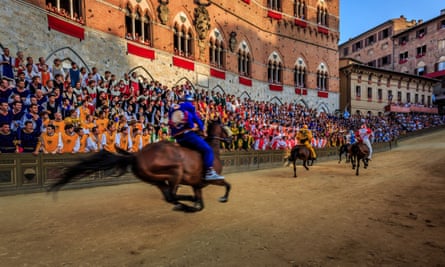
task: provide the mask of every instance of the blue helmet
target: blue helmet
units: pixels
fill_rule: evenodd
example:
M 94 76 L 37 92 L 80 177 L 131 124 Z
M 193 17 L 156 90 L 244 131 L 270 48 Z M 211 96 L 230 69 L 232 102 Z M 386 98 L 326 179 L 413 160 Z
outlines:
M 191 95 L 185 95 L 183 98 L 184 101 L 188 101 L 193 102 L 195 100 L 193 96 Z

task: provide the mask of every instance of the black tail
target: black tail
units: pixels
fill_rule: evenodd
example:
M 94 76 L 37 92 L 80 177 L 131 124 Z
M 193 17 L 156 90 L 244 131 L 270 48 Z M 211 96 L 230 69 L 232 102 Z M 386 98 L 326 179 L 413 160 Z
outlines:
M 103 150 L 92 155 L 82 159 L 77 163 L 65 169 L 63 173 L 59 176 L 59 180 L 54 183 L 49 187 L 48 191 L 58 191 L 62 187 L 67 184 L 73 181 L 78 180 L 99 171 L 108 170 L 115 168 L 121 170 L 120 175 L 125 173 L 128 165 L 132 165 L 135 158 L 133 154 L 124 155 L 111 153 L 107 151 Z

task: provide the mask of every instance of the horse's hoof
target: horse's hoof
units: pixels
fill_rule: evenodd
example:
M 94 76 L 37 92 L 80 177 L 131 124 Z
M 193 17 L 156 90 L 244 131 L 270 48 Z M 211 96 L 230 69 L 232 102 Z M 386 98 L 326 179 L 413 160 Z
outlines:
M 199 211 L 203 209 L 202 203 L 198 202 L 195 202 L 194 205 L 194 209 L 195 207 L 196 211 Z
M 176 204 L 173 208 L 174 211 L 184 211 L 184 205 L 182 204 Z
M 228 199 L 227 197 L 220 197 L 219 200 L 219 202 L 224 203 L 225 203 L 229 200 Z

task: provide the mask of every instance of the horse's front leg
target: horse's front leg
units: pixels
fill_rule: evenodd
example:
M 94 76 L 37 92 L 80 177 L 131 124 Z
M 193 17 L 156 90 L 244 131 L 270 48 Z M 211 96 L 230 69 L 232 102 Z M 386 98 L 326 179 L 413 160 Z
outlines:
M 356 156 L 351 156 L 351 161 L 352 169 L 355 169 L 356 165 L 356 161 L 355 163 L 356 159 Z
M 365 170 L 368 166 L 368 159 L 366 158 L 363 159 L 364 165 Z
M 204 209 L 204 205 L 202 195 L 202 187 L 200 186 L 193 186 L 194 196 L 195 199 L 194 206 L 189 208 L 193 209 L 189 211 L 191 211 L 195 212 L 196 211 L 200 211 Z
M 294 160 L 293 163 L 293 165 L 294 177 L 297 177 L 296 168 L 296 160 Z
M 359 174 L 360 160 L 360 158 L 359 160 L 357 156 L 357 163 L 356 172 L 356 176 L 360 175 Z
M 206 181 L 206 184 L 210 184 L 214 185 L 223 186 L 225 187 L 225 194 L 221 197 L 219 198 L 219 202 L 220 202 L 224 203 L 228 201 L 229 195 L 231 188 L 231 184 L 227 182 L 223 179 L 218 180 Z M 197 195 L 196 193 L 195 191 L 195 195 Z
M 308 161 L 309 160 L 303 160 L 303 167 L 307 170 L 309 170 L 308 165 L 307 167 Z M 313 165 L 313 160 L 312 163 Z

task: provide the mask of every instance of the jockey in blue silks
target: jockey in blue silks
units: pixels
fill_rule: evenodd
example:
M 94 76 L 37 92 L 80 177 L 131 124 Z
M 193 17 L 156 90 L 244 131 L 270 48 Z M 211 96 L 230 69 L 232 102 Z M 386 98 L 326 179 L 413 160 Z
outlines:
M 199 117 L 193 104 L 194 98 L 191 96 L 186 95 L 179 104 L 173 104 L 169 111 L 169 124 L 171 131 L 171 135 L 176 139 L 177 143 L 184 147 L 199 151 L 203 157 L 203 164 L 206 171 L 205 180 L 214 180 L 223 179 L 225 178 L 217 173 L 216 172 L 213 167 L 214 156 L 212 148 L 198 135 L 196 131 L 199 130 L 205 134 L 204 129 L 204 125 L 202 121 Z M 197 130 L 195 124 L 196 124 L 198 128 Z

